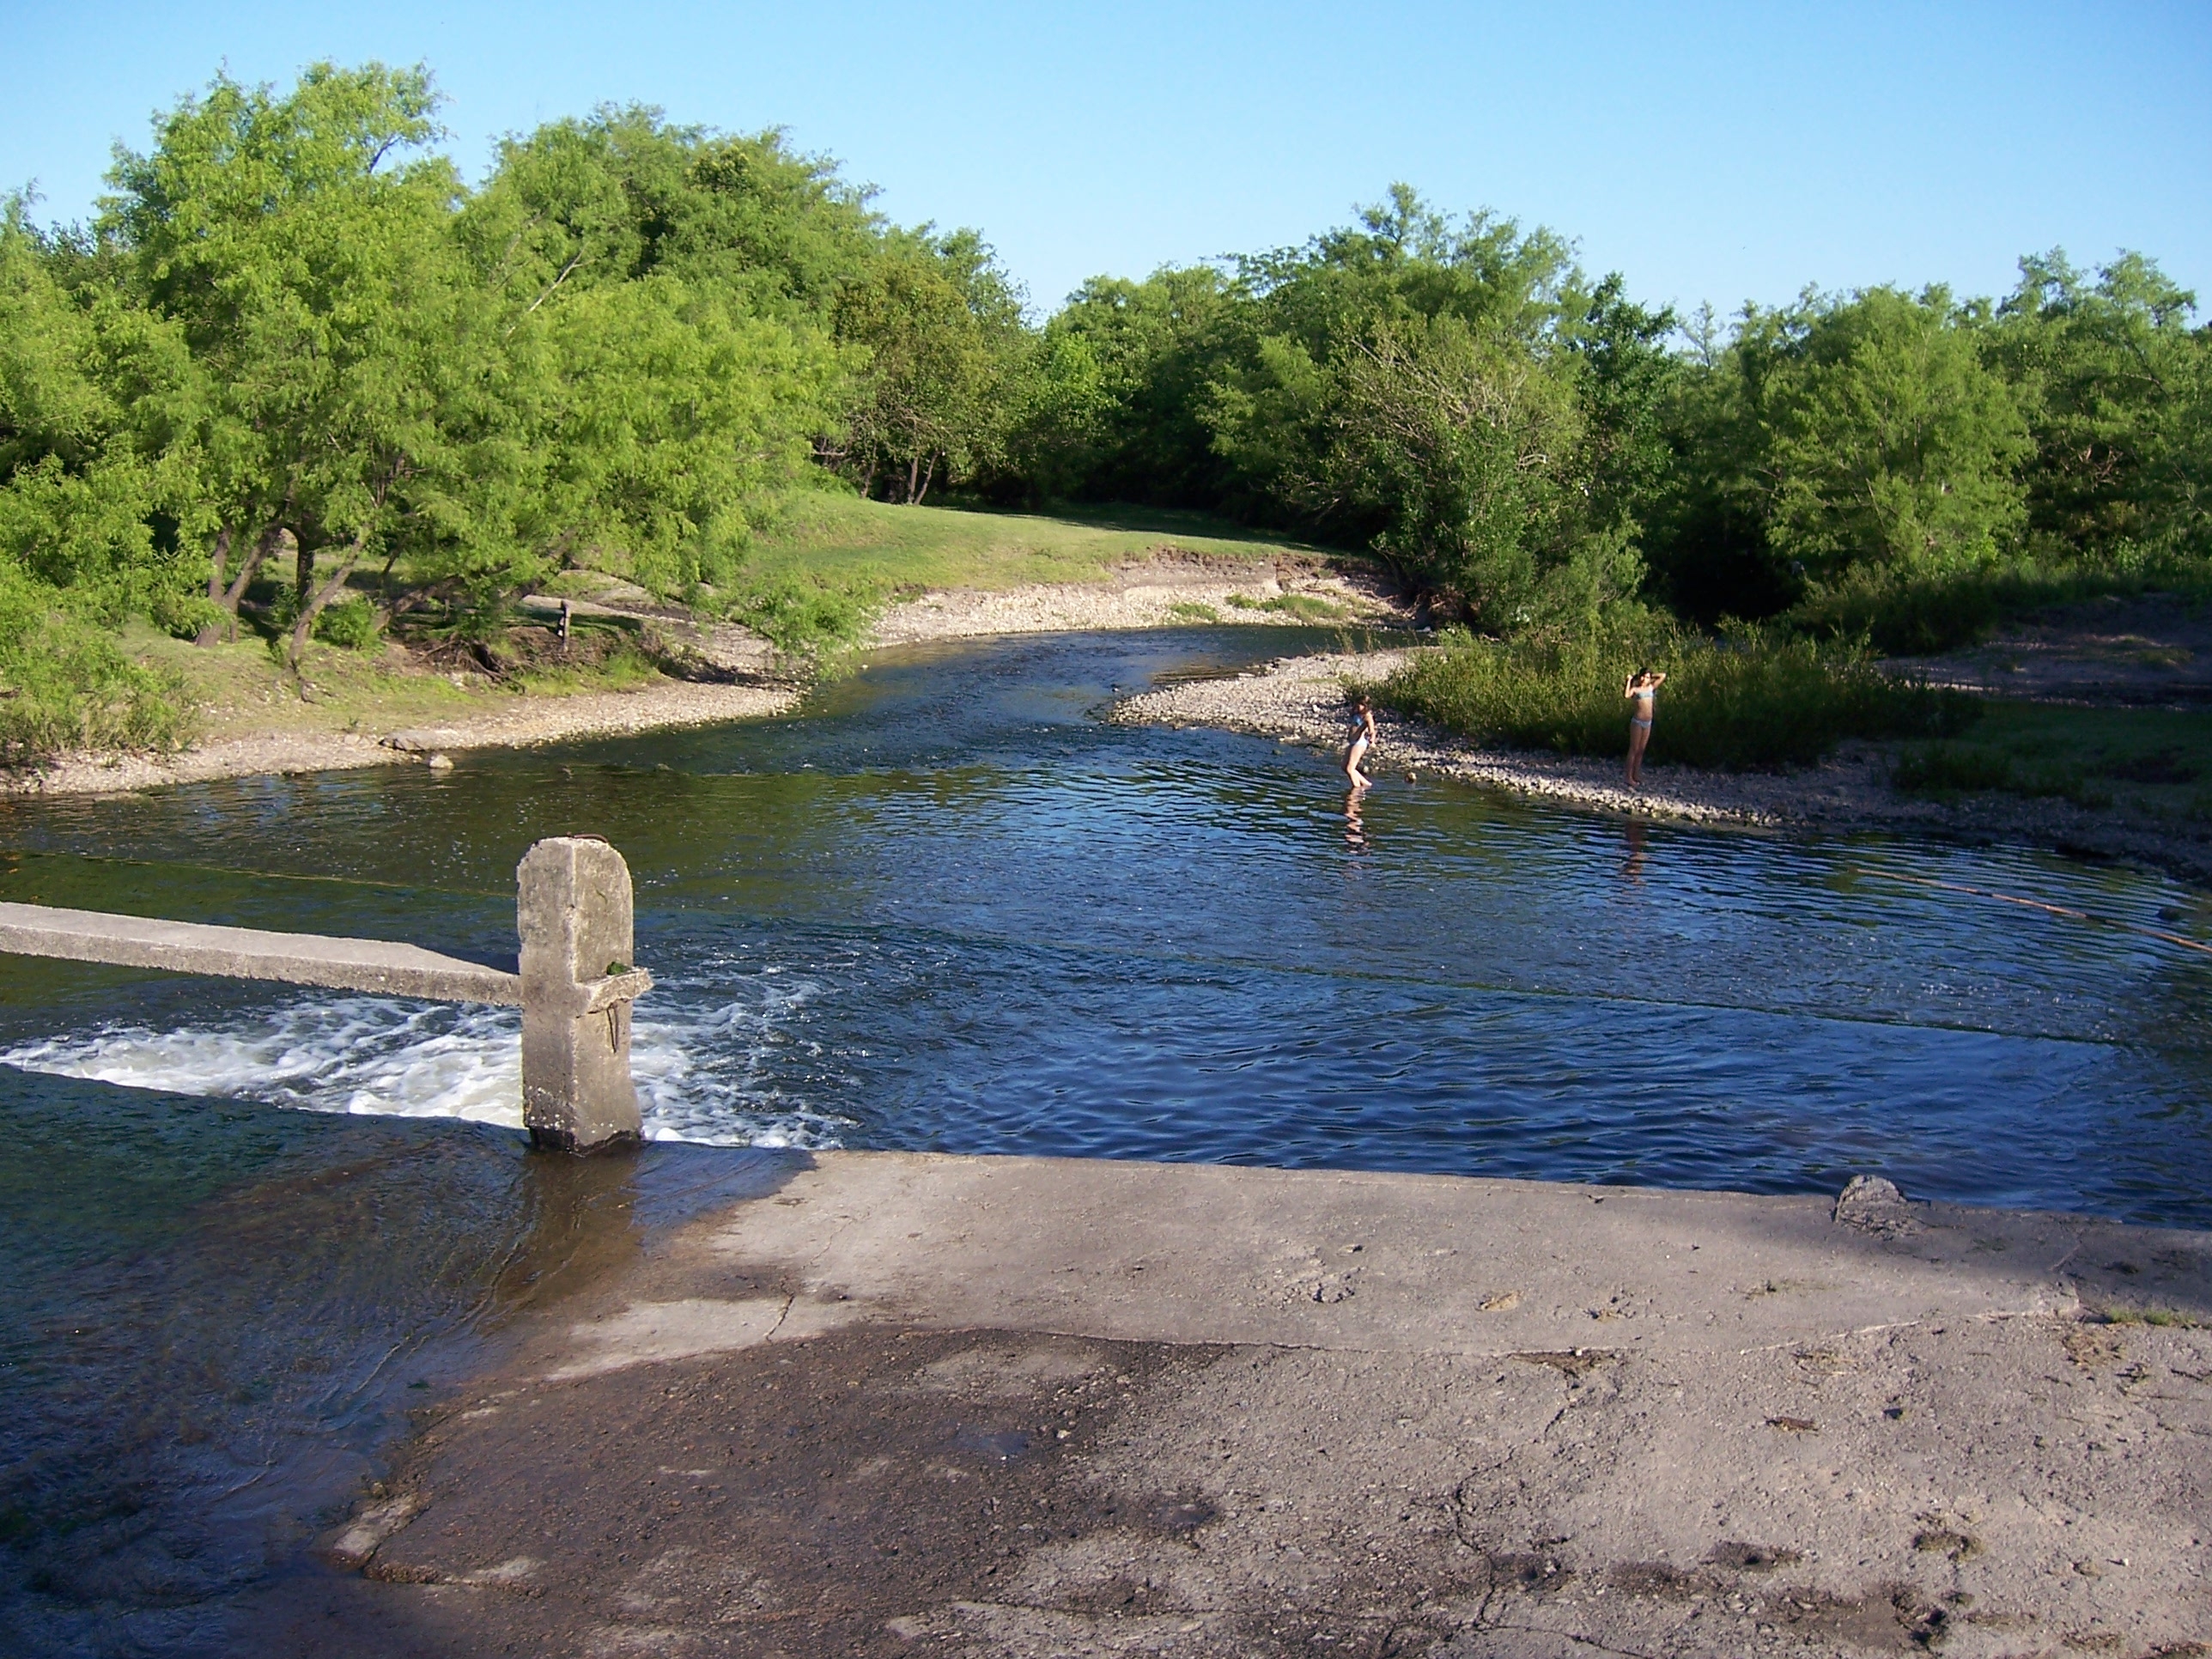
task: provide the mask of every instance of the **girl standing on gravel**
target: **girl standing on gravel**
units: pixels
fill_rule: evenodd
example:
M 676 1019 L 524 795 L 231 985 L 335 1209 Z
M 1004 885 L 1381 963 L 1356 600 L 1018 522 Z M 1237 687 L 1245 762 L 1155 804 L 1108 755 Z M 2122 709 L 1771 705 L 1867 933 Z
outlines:
M 1344 769 L 1354 788 L 1364 788 L 1372 783 L 1361 769 L 1360 763 L 1379 736 L 1370 699 L 1362 694 L 1355 701 L 1354 710 L 1356 723 L 1344 762 Z
M 1626 764 L 1626 781 L 1629 789 L 1640 787 L 1640 767 L 1650 735 L 1656 706 L 1656 691 L 1668 676 L 1644 667 L 1626 682 L 1624 696 L 1632 704 L 1629 744 Z

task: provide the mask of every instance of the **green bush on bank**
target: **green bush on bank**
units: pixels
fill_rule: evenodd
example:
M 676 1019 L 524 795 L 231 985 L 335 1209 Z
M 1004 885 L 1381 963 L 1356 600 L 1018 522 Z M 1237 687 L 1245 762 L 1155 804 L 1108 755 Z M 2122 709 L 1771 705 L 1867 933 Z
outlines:
M 132 661 L 111 632 L 61 611 L 52 591 L 0 564 L 0 766 L 21 767 L 72 751 L 130 750 L 174 750 L 190 733 L 179 684 Z
M 740 588 L 728 602 L 729 614 L 786 653 L 815 654 L 827 648 L 853 644 L 860 637 L 872 613 L 885 597 L 881 585 L 861 578 L 840 584 L 793 576 L 768 579 Z
M 1371 690 L 1385 705 L 1479 743 L 1576 755 L 1620 755 L 1626 750 L 1628 708 L 1622 690 L 1630 675 L 1646 665 L 1668 674 L 1648 756 L 1656 763 L 1683 763 L 1710 769 L 1749 769 L 1811 764 L 1847 738 L 1943 737 L 1964 727 L 1977 712 L 1972 699 L 1883 674 L 1863 647 L 1755 636 L 1717 642 L 1692 635 L 1650 636 L 1617 633 L 1577 638 L 1553 635 L 1494 641 L 1460 635 L 1422 653 Z
M 366 597 L 356 595 L 328 605 L 316 618 L 313 631 L 313 637 L 325 643 L 355 651 L 370 651 L 381 641 L 381 626 L 375 605 Z

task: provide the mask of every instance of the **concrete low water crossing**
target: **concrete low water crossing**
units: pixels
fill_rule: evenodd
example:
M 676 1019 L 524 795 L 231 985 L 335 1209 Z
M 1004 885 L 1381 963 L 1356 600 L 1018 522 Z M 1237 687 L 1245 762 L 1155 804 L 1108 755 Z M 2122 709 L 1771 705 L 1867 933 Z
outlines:
M 1671 1374 L 1581 1363 L 1665 1300 L 1680 1331 L 1747 1308 L 1802 1307 L 1814 1356 L 1862 1327 L 1851 1295 L 1865 1255 L 1913 1248 L 1835 1223 L 1835 1196 L 1856 1173 L 1887 1175 L 1917 1200 L 2038 1212 L 2094 1240 L 2073 1256 L 2004 1244 L 2014 1296 L 1968 1298 L 1914 1376 L 1964 1375 L 1984 1338 L 2114 1394 L 2100 1412 L 2187 1388 L 2186 1326 L 2085 1326 L 2074 1316 L 2134 1286 L 2140 1310 L 2191 1318 L 2189 1272 L 2158 1263 L 2212 1225 L 2212 972 L 2152 933 L 2212 938 L 2206 896 L 2154 875 L 2001 848 L 1698 830 L 1576 815 L 1389 775 L 1351 824 L 1325 758 L 1244 738 L 1106 726 L 1104 704 L 1164 675 L 1230 671 L 1284 648 L 1279 633 L 1186 632 L 1012 641 L 882 653 L 781 722 L 462 758 L 456 767 L 211 783 L 110 801 L 10 802 L 0 900 L 413 943 L 477 963 L 514 951 L 514 864 L 534 840 L 588 830 L 621 848 L 637 880 L 635 954 L 655 975 L 632 1037 L 647 1149 L 618 1180 L 521 1153 L 520 1024 L 512 1012 L 58 965 L 0 962 L 0 1106 L 16 1157 L 6 1181 L 5 1447 L 6 1632 L 25 1651 L 210 1650 L 249 1601 L 324 1583 L 313 1553 L 372 1480 L 452 1500 L 447 1474 L 400 1487 L 394 1435 L 471 1376 L 526 1389 L 640 1390 L 652 1366 L 549 1377 L 595 1350 L 574 1331 L 652 1304 L 757 1304 L 700 1315 L 699 1329 L 770 1329 L 843 1292 L 869 1318 L 819 1331 L 814 1382 L 880 1376 L 867 1345 L 984 1374 L 930 1299 L 977 1268 L 933 1245 L 963 1226 L 925 1193 L 868 1190 L 901 1247 L 841 1286 L 806 1290 L 789 1253 L 831 1248 L 838 1226 L 768 1247 L 723 1213 L 820 1218 L 859 1153 L 1168 1160 L 1194 1166 L 1128 1194 L 1121 1285 L 1140 1309 L 1164 1263 L 1146 1249 L 1193 1217 L 1387 1174 L 1463 1194 L 1461 1220 L 1407 1208 L 1396 1251 L 1431 1228 L 1498 1309 L 1438 1304 L 1437 1351 L 1566 1354 L 1464 1371 L 1449 1407 L 1479 1434 L 1487 1390 Z M 1082 1342 L 1139 1344 L 1042 1389 L 1173 1375 L 1255 1344 L 1307 1370 L 1314 1412 L 1424 1419 L 1322 1360 L 1398 1283 L 1315 1221 L 1176 1247 L 1188 1273 L 1222 1273 L 1217 1327 L 1086 1320 Z M 1705 1301 L 1626 1273 L 1601 1297 L 1553 1295 L 1567 1328 L 1494 1331 L 1551 1301 L 1467 1261 L 1538 1240 L 1653 1188 L 1733 1190 L 1753 1212 L 1813 1216 L 1844 1255 L 1747 1265 Z M 972 1394 L 886 1391 L 851 1391 L 918 1436 L 982 1434 L 1009 1479 L 1080 1474 L 1028 1405 L 1001 1420 Z M 757 1416 L 793 1346 L 779 1339 L 660 1361 Z M 1232 1496 L 1170 1460 L 1139 1498 L 1179 1547 L 1206 1544 Z M 973 1316 L 1055 1353 L 1054 1255 L 1041 1249 L 1035 1281 Z M 1532 1513 L 1526 1539 L 1480 1538 L 1486 1559 L 1533 1557 L 1594 1588 L 1629 1558 L 1576 1556 Z M 1775 1395 L 1740 1449 L 1836 1445 L 1829 1419 Z M 1868 871 L 2038 897 L 2145 931 L 2027 914 Z M 727 1278 L 643 1279 L 713 1238 L 743 1238 Z M 1648 1558 L 1696 1579 L 1705 1548 L 1808 1549 L 1744 1529 Z M 1965 1272 L 2000 1253 L 1922 1216 Z M 1434 1455 L 1459 1489 L 1490 1454 L 1466 1439 Z M 1253 1298 L 1319 1323 L 1302 1335 L 1235 1314 Z M 2077 1526 L 2103 1510 L 2087 1464 L 2066 1477 Z M 2125 1358 L 2075 1366 L 2078 1331 L 2111 1334 Z M 1555 1214 L 1493 1199 L 1522 1190 L 1583 1195 Z M 510 1560 L 422 1559 L 457 1583 Z M 1855 1389 L 1904 1376 L 1850 1348 Z M 1350 1188 L 1381 1217 L 1403 1207 L 1387 1182 Z M 1062 1610 L 1105 1596 L 1111 1575 L 1070 1583 Z M 1863 1604 L 1867 1576 L 1800 1587 Z M 1194 1590 L 1158 1618 L 1204 1621 Z M 1215 1166 L 1251 1165 L 1233 1202 Z

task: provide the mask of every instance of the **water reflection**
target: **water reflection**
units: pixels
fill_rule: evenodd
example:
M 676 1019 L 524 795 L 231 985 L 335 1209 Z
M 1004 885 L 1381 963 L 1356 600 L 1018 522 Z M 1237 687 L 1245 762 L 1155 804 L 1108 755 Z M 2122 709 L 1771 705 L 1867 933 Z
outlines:
M 1647 852 L 1648 828 L 1643 821 L 1632 817 L 1623 826 L 1626 855 L 1620 866 L 1621 874 L 1632 883 L 1642 882 Z
M 1366 851 L 1369 843 L 1362 813 L 1362 808 L 1366 790 L 1364 786 L 1355 785 L 1347 791 L 1343 805 L 1343 815 L 1346 821 L 1345 839 L 1348 846 L 1356 851 Z

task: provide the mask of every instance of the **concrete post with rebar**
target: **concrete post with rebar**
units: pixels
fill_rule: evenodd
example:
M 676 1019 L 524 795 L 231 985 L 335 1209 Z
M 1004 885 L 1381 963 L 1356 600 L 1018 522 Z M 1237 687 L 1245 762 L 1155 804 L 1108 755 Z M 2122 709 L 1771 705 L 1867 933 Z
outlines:
M 639 1140 L 642 1124 L 630 1066 L 631 1005 L 651 984 L 650 976 L 633 965 L 633 884 L 625 862 L 612 847 L 599 838 L 569 836 L 541 841 L 531 848 L 517 868 L 525 1123 L 534 1143 L 580 1152 Z
M 388 995 L 520 1006 L 523 1012 L 522 1076 L 524 1121 L 533 1143 L 578 1152 L 618 1147 L 641 1139 L 641 1121 L 629 1063 L 631 1003 L 652 987 L 651 975 L 633 965 L 632 886 L 628 867 L 616 849 L 595 836 L 542 840 L 529 849 L 517 869 L 520 973 L 510 973 L 408 945 L 172 921 L 0 902 L 0 951 L 138 968 L 273 981 Z

